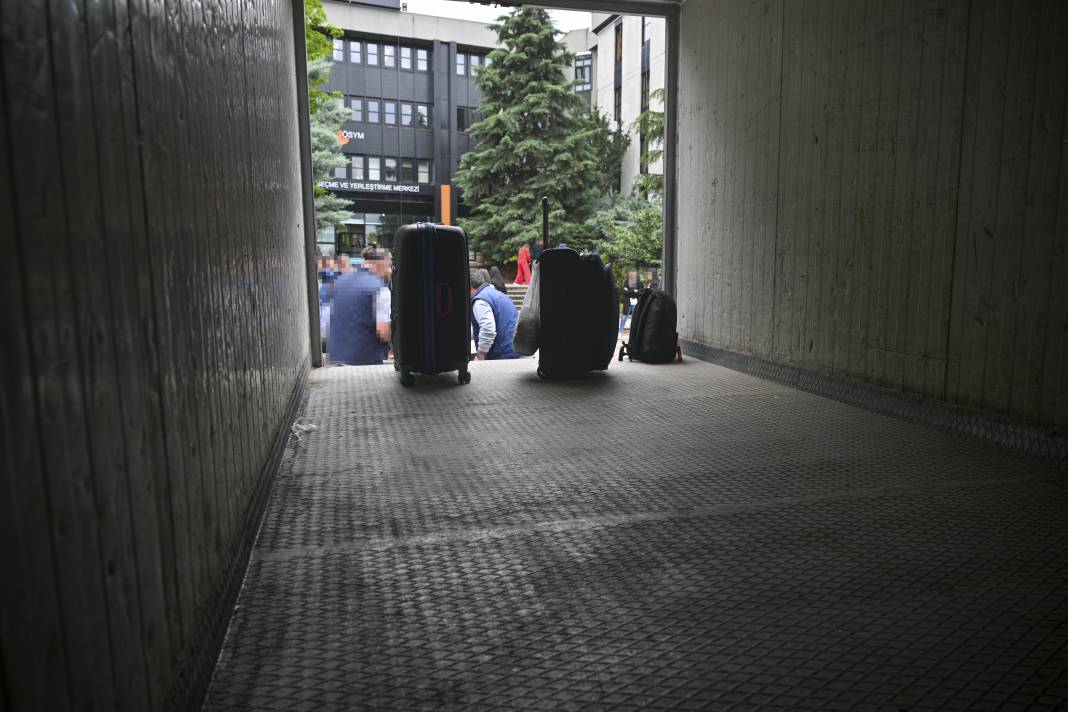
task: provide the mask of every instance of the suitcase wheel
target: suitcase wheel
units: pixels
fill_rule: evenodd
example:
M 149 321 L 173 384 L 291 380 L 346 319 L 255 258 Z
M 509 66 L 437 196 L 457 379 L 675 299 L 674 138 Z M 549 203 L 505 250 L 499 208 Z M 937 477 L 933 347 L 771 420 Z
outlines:
M 465 369 L 463 369 L 458 372 L 457 380 L 460 385 L 465 385 L 471 383 L 471 375 L 469 371 Z
M 400 381 L 402 385 L 407 387 L 413 385 L 415 381 L 414 374 L 406 367 L 402 366 L 399 368 L 400 374 Z

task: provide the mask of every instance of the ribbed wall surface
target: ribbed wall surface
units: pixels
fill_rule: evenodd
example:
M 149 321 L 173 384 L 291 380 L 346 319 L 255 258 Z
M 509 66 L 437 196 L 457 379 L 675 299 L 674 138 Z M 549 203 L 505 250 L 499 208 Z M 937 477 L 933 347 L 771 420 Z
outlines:
M 1068 150 L 1065 106 L 1068 95 L 1068 7 L 1055 0 L 1010 0 L 758 2 L 713 0 L 686 3 L 681 10 L 679 113 L 679 270 L 680 334 L 686 339 L 824 373 L 840 375 L 1046 425 L 1068 426 L 1068 249 Z
M 100 709 L 147 710 L 189 705 L 206 671 L 189 668 L 190 655 L 209 637 L 241 550 L 275 435 L 308 368 L 308 326 L 292 8 L 289 0 L 182 2 L 33 2 L 2 0 L 0 7 L 3 108 L 0 112 L 0 245 L 2 321 L 0 325 L 0 420 L 3 493 L 0 513 L 3 686 L 0 708 L 24 710 Z

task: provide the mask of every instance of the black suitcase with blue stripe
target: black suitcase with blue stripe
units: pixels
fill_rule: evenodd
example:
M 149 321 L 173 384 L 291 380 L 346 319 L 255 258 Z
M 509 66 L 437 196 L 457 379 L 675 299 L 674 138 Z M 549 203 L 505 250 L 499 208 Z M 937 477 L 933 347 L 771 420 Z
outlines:
M 393 284 L 391 326 L 395 369 L 400 372 L 401 384 L 413 385 L 415 373 L 430 374 L 457 371 L 460 384 L 470 383 L 469 365 L 471 332 L 469 310 L 469 263 L 467 239 L 463 230 L 457 227 L 419 223 L 398 228 L 393 254 Z

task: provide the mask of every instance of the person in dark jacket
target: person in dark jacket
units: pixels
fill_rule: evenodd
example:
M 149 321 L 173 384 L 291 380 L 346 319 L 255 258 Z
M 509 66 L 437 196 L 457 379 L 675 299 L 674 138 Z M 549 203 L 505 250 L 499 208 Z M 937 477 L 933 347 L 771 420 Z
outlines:
M 355 269 L 335 280 L 333 304 L 331 311 L 329 347 L 329 361 L 341 365 L 363 365 L 380 364 L 387 357 L 390 334 L 389 309 L 389 293 L 383 278 L 388 272 L 388 266 L 381 251 L 369 247 L 363 254 L 363 262 Z
M 496 290 L 486 277 L 485 270 L 471 270 L 470 275 L 471 301 L 471 317 L 473 337 L 476 345 L 476 360 L 490 360 L 519 358 L 512 345 L 518 313 L 512 301 L 505 295 Z
M 633 313 L 639 296 L 643 286 L 636 270 L 632 270 L 628 272 L 623 284 L 623 288 L 620 292 L 622 305 L 619 327 L 619 332 L 623 331 L 627 320 Z
M 490 281 L 497 290 L 502 293 L 507 294 L 507 288 L 505 280 L 500 270 L 497 266 L 492 266 L 489 270 Z

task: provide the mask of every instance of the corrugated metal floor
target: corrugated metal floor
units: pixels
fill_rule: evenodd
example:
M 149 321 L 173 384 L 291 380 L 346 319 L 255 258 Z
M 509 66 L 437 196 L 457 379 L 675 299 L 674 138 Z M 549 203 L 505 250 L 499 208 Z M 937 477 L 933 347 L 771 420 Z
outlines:
M 688 709 L 1003 709 L 1068 705 L 1068 477 L 1032 459 L 908 424 L 697 361 L 663 367 L 623 363 L 581 382 L 541 382 L 529 361 L 473 365 L 473 384 L 459 388 L 454 375 L 422 379 L 414 390 L 401 388 L 391 367 L 335 368 L 314 372 L 299 423 L 316 427 L 293 439 L 283 464 L 207 701 L 208 710 L 241 709 L 578 709 L 605 710 Z

